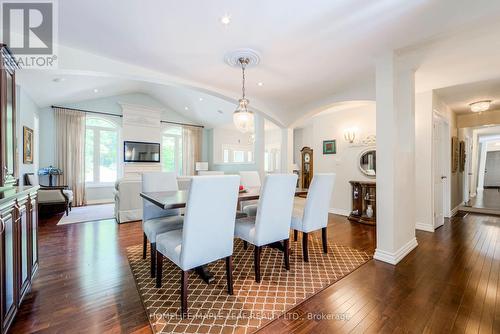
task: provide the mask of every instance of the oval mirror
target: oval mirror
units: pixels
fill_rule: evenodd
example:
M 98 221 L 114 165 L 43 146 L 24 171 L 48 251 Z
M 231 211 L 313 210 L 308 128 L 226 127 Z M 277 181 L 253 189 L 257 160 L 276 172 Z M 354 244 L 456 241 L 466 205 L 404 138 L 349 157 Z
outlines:
M 374 148 L 370 148 L 361 152 L 359 159 L 359 167 L 362 173 L 369 177 L 375 177 L 376 175 L 376 151 Z

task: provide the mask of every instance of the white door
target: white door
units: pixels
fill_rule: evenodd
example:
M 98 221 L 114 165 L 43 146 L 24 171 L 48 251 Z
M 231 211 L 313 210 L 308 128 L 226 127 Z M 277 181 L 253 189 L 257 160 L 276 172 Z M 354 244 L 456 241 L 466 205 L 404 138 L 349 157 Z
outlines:
M 500 187 L 500 151 L 488 151 L 486 158 L 485 170 L 484 183 L 484 187 Z
M 433 168 L 434 190 L 434 228 L 436 229 L 444 224 L 446 202 L 447 180 L 447 161 L 449 161 L 447 154 L 446 142 L 448 141 L 446 127 L 448 125 L 438 118 L 435 117 L 433 127 L 433 160 L 434 164 Z

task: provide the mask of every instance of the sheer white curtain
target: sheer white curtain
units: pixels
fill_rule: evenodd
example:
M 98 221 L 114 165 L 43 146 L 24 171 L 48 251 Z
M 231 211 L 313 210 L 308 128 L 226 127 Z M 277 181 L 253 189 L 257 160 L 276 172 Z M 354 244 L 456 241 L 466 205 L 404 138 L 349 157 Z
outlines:
M 183 146 L 183 175 L 195 175 L 195 163 L 201 161 L 202 132 L 202 128 L 191 126 L 182 126 Z
M 63 173 L 58 179 L 59 185 L 68 185 L 73 191 L 73 206 L 80 206 L 86 204 L 85 187 L 85 170 L 84 166 L 85 162 L 84 156 L 85 140 L 85 113 L 77 111 L 60 108 L 54 108 L 55 115 L 56 135 L 56 167 L 62 169 Z

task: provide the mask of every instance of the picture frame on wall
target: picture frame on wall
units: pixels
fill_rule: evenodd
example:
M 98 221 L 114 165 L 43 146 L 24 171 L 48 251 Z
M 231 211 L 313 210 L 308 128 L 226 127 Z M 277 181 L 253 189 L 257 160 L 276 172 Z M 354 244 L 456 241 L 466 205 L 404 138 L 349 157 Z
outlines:
M 34 140 L 33 135 L 33 130 L 25 126 L 23 126 L 23 163 L 26 164 L 33 164 L 33 158 L 34 154 L 33 149 L 34 145 L 33 140 Z
M 465 170 L 466 155 L 465 150 L 465 141 L 460 141 L 459 146 L 459 172 L 464 172 Z
M 336 154 L 336 140 L 326 140 L 324 141 L 323 142 L 323 154 Z
M 451 142 L 452 147 L 451 148 L 452 157 L 451 155 L 452 162 L 451 165 L 451 171 L 452 173 L 456 173 L 458 169 L 459 161 L 459 146 L 458 137 L 454 136 L 453 135 Z

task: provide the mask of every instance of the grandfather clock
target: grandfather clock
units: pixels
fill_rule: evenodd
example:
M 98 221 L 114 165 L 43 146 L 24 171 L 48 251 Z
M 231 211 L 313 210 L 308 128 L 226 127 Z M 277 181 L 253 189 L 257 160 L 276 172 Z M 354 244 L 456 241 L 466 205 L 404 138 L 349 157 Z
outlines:
M 309 147 L 303 147 L 301 151 L 302 160 L 301 161 L 301 184 L 302 188 L 309 188 L 313 175 L 313 150 Z

